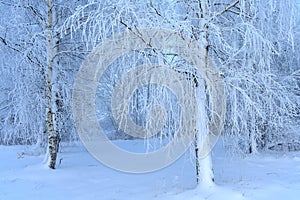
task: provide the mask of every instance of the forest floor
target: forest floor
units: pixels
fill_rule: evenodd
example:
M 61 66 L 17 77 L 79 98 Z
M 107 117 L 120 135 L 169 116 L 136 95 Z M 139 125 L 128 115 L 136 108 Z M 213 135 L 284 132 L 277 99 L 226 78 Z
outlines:
M 216 200 L 253 199 L 258 200 L 273 199 L 299 199 L 300 195 L 300 152 L 266 152 L 244 158 L 240 156 L 228 154 L 222 145 L 217 145 L 213 152 L 213 163 L 215 178 L 215 186 L 207 187 L 196 187 L 195 171 L 191 156 L 187 153 L 169 167 L 152 173 L 142 174 L 131 174 L 119 172 L 104 166 L 90 155 L 81 144 L 70 147 L 64 146 L 59 154 L 57 170 L 50 170 L 43 162 L 43 155 L 34 155 L 32 147 L 18 146 L 0 146 L 0 200 L 21 199 L 50 199 L 54 200 L 77 199 L 126 200 L 136 199 L 151 200 L 199 200 L 203 199 Z M 127 142 L 121 145 L 133 147 L 139 142 L 136 141 Z

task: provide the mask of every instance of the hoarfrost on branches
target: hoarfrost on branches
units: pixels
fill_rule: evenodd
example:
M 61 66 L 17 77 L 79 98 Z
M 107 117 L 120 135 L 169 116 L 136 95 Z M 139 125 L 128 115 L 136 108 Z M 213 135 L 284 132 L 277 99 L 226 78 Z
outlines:
M 78 141 L 72 120 L 71 109 L 72 85 L 81 61 L 95 46 L 118 33 L 128 30 L 138 34 L 138 29 L 146 27 L 158 27 L 172 29 L 196 40 L 207 50 L 207 54 L 214 60 L 226 83 L 227 94 L 227 114 L 224 134 L 235 152 L 253 153 L 262 149 L 294 150 L 300 148 L 299 133 L 295 133 L 299 125 L 300 83 L 299 66 L 300 60 L 299 53 L 300 47 L 299 4 L 294 1 L 285 0 L 279 1 L 218 0 L 176 1 L 129 1 L 121 0 L 105 1 L 85 0 L 74 2 L 53 1 L 53 27 L 47 26 L 47 5 L 45 1 L 14 1 L 0 0 L 0 51 L 1 55 L 0 62 L 1 90 L 0 103 L 0 144 L 37 144 L 43 147 L 47 146 L 46 112 L 47 106 L 46 92 L 49 61 L 53 62 L 53 69 L 51 82 L 53 110 L 55 118 L 55 128 L 62 141 Z M 145 51 L 143 52 L 134 52 L 119 59 L 107 70 L 99 84 L 97 94 L 99 123 L 106 124 L 107 134 L 113 138 L 125 138 L 126 136 L 118 131 L 111 117 L 111 112 L 107 106 L 111 103 L 109 99 L 114 86 L 121 75 L 135 65 L 146 63 L 159 62 L 173 66 L 183 77 L 194 81 L 193 83 L 201 82 L 197 76 L 180 57 L 164 52 Z M 154 101 L 156 97 L 155 88 L 142 87 L 137 91 L 132 100 L 132 116 L 138 123 L 143 124 L 148 100 Z M 51 31 L 52 39 L 51 45 L 52 55 L 47 50 L 47 38 Z M 170 118 L 170 131 L 178 125 Z M 176 100 L 169 96 L 167 101 L 176 104 Z M 209 101 L 206 109 L 209 111 Z M 174 110 L 178 109 L 170 106 Z

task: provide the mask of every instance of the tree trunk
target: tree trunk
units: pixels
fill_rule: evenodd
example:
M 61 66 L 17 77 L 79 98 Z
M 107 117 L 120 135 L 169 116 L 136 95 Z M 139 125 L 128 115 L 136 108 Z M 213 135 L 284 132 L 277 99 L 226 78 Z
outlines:
M 211 160 L 211 156 L 209 153 L 206 157 L 202 158 L 200 150 L 202 149 L 204 139 L 207 134 L 209 134 L 208 125 L 208 120 L 205 105 L 206 107 L 206 97 L 205 92 L 204 85 L 203 81 L 198 80 L 198 84 L 196 89 L 197 93 L 198 112 L 198 132 L 195 139 L 195 144 L 196 166 L 197 184 L 201 186 L 209 186 L 213 185 L 214 178 L 213 177 L 213 173 Z M 205 50 L 204 61 L 204 68 L 208 68 L 208 41 L 209 33 L 208 26 L 206 23 L 206 16 L 208 16 L 209 4 L 208 0 L 199 0 L 200 15 L 198 16 L 200 19 L 197 25 L 199 30 L 194 34 L 196 39 L 201 43 Z
M 201 186 L 208 187 L 212 185 L 214 180 L 212 166 L 211 158 L 211 154 L 210 153 L 203 158 L 200 151 L 202 148 L 204 140 L 205 142 L 205 137 L 209 134 L 208 125 L 208 119 L 206 111 L 206 96 L 204 88 L 204 84 L 203 81 L 198 81 L 199 83 L 197 89 L 196 87 L 197 93 L 198 115 L 198 128 L 197 126 L 198 131 L 196 136 L 195 139 L 195 148 L 196 166 L 197 184 Z
M 46 123 L 48 134 L 48 148 L 50 156 L 49 162 L 48 164 L 51 169 L 55 169 L 56 159 L 57 158 L 58 144 L 59 140 L 57 130 L 55 130 L 55 115 L 54 117 L 55 111 L 54 106 L 55 100 L 54 102 L 53 87 L 53 61 L 54 63 L 53 57 L 54 59 L 53 52 L 53 14 L 53 4 L 52 0 L 48 0 L 47 3 L 48 10 L 47 27 L 46 29 L 48 33 L 47 38 L 47 61 L 48 65 L 47 84 L 46 88 L 47 108 Z

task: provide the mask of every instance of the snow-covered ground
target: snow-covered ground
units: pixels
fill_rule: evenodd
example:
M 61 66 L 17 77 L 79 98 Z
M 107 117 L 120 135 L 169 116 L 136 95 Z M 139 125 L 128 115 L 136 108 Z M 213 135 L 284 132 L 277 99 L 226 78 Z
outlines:
M 59 157 L 59 167 L 55 170 L 48 169 L 43 162 L 43 156 L 30 155 L 31 148 L 20 146 L 0 146 L 0 200 L 19 199 L 50 199 L 55 200 L 64 199 L 90 199 L 113 200 L 141 199 L 146 200 L 190 200 L 213 199 L 231 200 L 238 199 L 281 199 L 300 199 L 300 152 L 278 153 L 266 153 L 244 158 L 236 156 L 228 156 L 222 145 L 218 145 L 213 151 L 213 162 L 216 186 L 210 187 L 196 187 L 195 170 L 188 153 L 169 167 L 156 172 L 144 174 L 131 174 L 119 172 L 104 166 L 92 157 L 81 145 L 72 147 L 63 147 Z M 135 146 L 135 140 L 121 145 Z

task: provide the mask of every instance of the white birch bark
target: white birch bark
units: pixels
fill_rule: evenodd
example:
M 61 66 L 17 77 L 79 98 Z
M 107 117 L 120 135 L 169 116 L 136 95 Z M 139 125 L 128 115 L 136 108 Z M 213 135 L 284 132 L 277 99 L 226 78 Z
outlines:
M 47 105 L 46 124 L 48 132 L 48 144 L 49 154 L 50 156 L 48 161 L 48 165 L 50 168 L 55 169 L 58 147 L 58 134 L 56 129 L 55 131 L 55 115 L 54 117 L 55 112 L 53 88 L 53 70 L 54 64 L 53 43 L 54 42 L 53 35 L 53 4 L 52 0 L 48 0 L 47 3 L 48 10 L 47 23 L 47 61 L 48 67 L 47 82 L 46 91 Z
M 197 88 L 196 88 L 198 108 L 198 132 L 196 136 L 196 143 L 195 141 L 196 149 L 195 151 L 196 155 L 196 162 L 197 178 L 197 182 L 199 186 L 209 186 L 213 185 L 213 173 L 211 159 L 211 154 L 209 153 L 206 157 L 202 158 L 200 150 L 202 149 L 204 139 L 207 134 L 209 134 L 208 125 L 208 120 L 206 110 L 206 100 L 205 96 L 204 83 L 200 84 L 199 83 Z M 199 19 L 199 23 L 197 25 L 200 32 L 198 40 L 205 49 L 204 66 L 205 69 L 208 68 L 208 42 L 209 32 L 207 22 L 208 13 L 209 9 L 209 2 L 205 0 L 199 0 L 198 4 L 200 9 L 199 16 L 198 14 Z
M 196 154 L 196 166 L 197 182 L 200 187 L 208 187 L 213 185 L 214 177 L 212 167 L 211 155 L 210 153 L 203 158 L 200 151 L 202 148 L 205 138 L 206 135 L 209 134 L 208 123 L 209 122 L 206 111 L 206 97 L 204 89 L 204 84 L 199 81 L 200 83 L 197 88 L 196 91 L 197 95 L 198 115 L 198 128 L 197 126 L 198 132 L 196 138 L 195 146 L 196 148 L 195 152 Z

